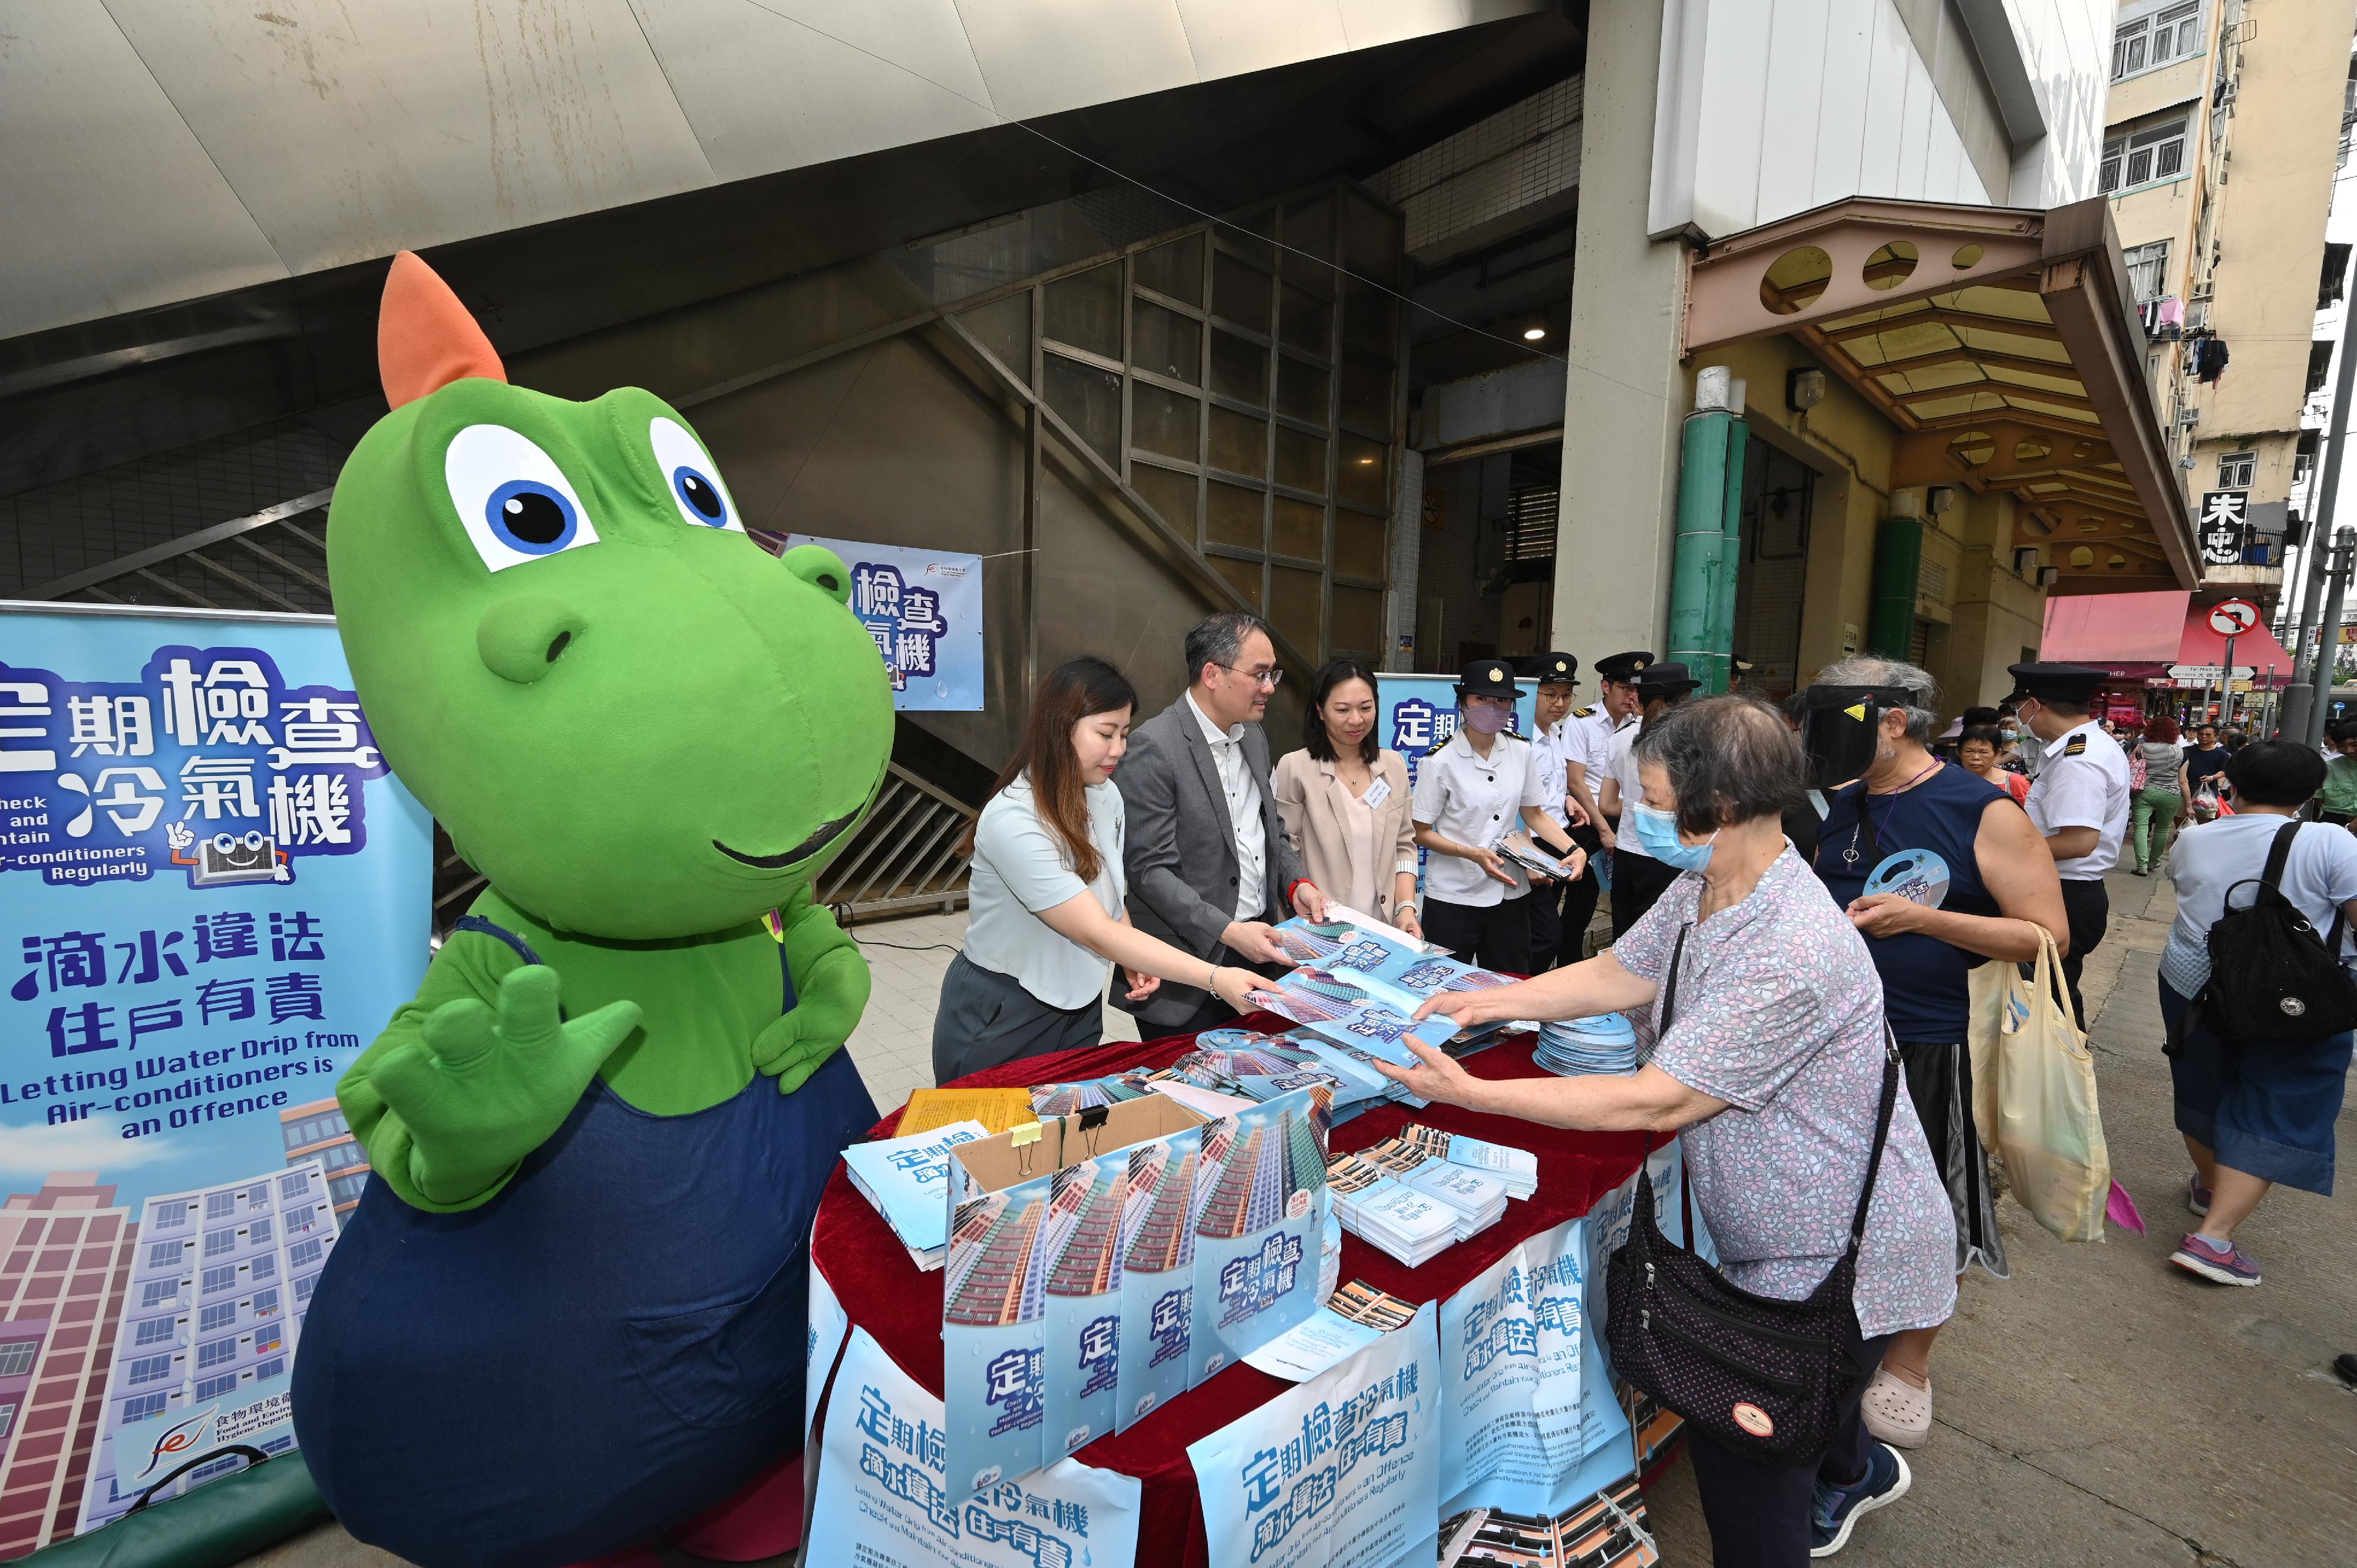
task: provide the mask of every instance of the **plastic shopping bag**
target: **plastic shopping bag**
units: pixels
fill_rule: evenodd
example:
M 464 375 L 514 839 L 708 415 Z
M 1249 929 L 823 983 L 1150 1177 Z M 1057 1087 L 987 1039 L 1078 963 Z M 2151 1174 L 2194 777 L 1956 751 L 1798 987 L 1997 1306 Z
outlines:
M 2043 932 L 2032 979 L 2024 982 L 2018 963 L 1993 960 L 1971 972 L 1971 1049 L 1975 1122 L 1985 1148 L 2002 1156 L 2017 1198 L 2050 1232 L 2065 1240 L 2103 1240 L 2106 1205 L 2112 1185 L 2092 1056 L 2072 1014 L 2053 940 Z

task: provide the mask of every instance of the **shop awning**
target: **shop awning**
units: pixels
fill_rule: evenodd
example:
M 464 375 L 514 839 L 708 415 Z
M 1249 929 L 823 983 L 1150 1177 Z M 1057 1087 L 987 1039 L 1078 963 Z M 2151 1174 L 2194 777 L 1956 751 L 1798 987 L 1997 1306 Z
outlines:
M 2165 678 L 2170 666 L 2223 664 L 2225 639 L 2207 625 L 2208 605 L 2197 603 L 2183 590 L 2137 593 L 2072 596 L 2048 599 L 2040 654 L 2042 660 L 2103 668 L 2127 682 Z M 2233 665 L 2252 668 L 2257 687 L 2289 682 L 2292 658 L 2263 623 L 2234 639 Z
M 2038 546 L 2041 564 L 2061 569 L 2060 594 L 2195 587 L 2201 562 L 2192 521 L 2145 380 L 2145 344 L 2105 201 L 2096 199 L 2046 211 L 1856 198 L 1717 242 L 1692 265 L 1685 338 L 1689 355 L 1745 340 L 1787 333 L 1885 414 L 1900 432 L 1892 457 L 1892 488 L 1946 484 L 2013 494 L 2023 513 L 2017 543 Z

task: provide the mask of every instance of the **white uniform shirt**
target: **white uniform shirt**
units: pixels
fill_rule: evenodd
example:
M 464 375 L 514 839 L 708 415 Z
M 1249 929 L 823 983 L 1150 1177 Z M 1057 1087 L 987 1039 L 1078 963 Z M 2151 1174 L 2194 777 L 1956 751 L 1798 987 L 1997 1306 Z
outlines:
M 1491 847 L 1505 834 L 1522 828 L 1521 812 L 1524 808 L 1550 809 L 1532 745 L 1509 732 L 1498 735 L 1487 760 L 1478 756 L 1461 729 L 1446 745 L 1421 759 L 1413 797 L 1413 819 L 1449 840 L 1467 846 Z M 1425 876 L 1427 897 L 1460 906 L 1486 908 L 1529 891 L 1528 877 L 1511 865 L 1516 880 L 1512 891 L 1472 861 L 1436 853 L 1429 857 Z
M 1244 733 L 1242 723 L 1223 731 L 1216 726 L 1195 703 L 1190 691 L 1186 699 L 1211 748 L 1231 819 L 1239 869 L 1237 899 L 1233 918 L 1243 922 L 1261 919 L 1266 908 L 1266 844 L 1259 783 L 1251 775 L 1241 743 Z
M 2041 836 L 2072 827 L 2093 827 L 2099 832 L 2096 847 L 2086 855 L 2056 863 L 2064 880 L 2097 881 L 2115 865 L 2129 817 L 2129 769 L 2125 751 L 2091 719 L 2040 748 L 2040 768 L 2024 805 Z
M 1566 820 L 1565 807 L 1567 797 L 1567 761 L 1579 759 L 1572 756 L 1570 748 L 1575 743 L 1569 735 L 1567 717 L 1550 728 L 1541 728 L 1532 743 L 1534 757 L 1539 770 L 1542 789 L 1547 801 L 1546 810 L 1561 822 Z
M 1574 710 L 1562 723 L 1566 760 L 1582 764 L 1585 780 L 1592 797 L 1598 794 L 1608 764 L 1609 741 L 1622 726 L 1601 703 Z
M 1616 831 L 1614 854 L 1625 854 L 1654 859 L 1643 847 L 1632 820 L 1632 807 L 1642 799 L 1633 746 L 1641 725 L 1633 722 L 1619 730 L 1609 740 L 1605 771 L 1617 784 L 1622 829 Z

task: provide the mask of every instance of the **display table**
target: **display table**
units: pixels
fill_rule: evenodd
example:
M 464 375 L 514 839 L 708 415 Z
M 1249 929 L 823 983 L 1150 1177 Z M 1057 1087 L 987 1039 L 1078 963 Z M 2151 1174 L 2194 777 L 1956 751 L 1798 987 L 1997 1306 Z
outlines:
M 1540 1183 L 1532 1199 L 1510 1202 L 1501 1221 L 1412 1270 L 1345 1231 L 1340 1282 L 1358 1280 L 1414 1303 L 1444 1300 L 1527 1238 L 1581 1217 L 1635 1174 L 1645 1155 L 1643 1134 L 1571 1132 L 1436 1103 L 1420 1111 L 1384 1101 L 1333 1129 L 1333 1153 L 1350 1152 L 1389 1138 L 1409 1121 L 1532 1151 L 1537 1158 Z M 919 1271 L 880 1215 L 862 1197 L 839 1165 L 823 1197 L 813 1235 L 813 1260 L 855 1325 L 865 1329 L 907 1374 L 938 1398 L 942 1390 L 942 1273 Z M 1078 1451 L 1080 1461 L 1136 1477 L 1143 1487 L 1137 1564 L 1209 1568 L 1206 1531 L 1187 1447 L 1292 1386 L 1240 1362 L 1169 1402 L 1126 1433 L 1103 1437 Z M 1168 1067 L 1193 1047 L 1194 1036 L 1177 1036 L 1141 1044 L 1125 1042 L 1024 1059 L 958 1080 L 961 1086 L 1013 1086 L 1092 1079 L 1135 1067 Z M 1519 1034 L 1465 1060 L 1471 1076 L 1493 1079 L 1546 1076 L 1531 1062 L 1534 1037 Z M 1280 1033 L 1293 1026 L 1270 1014 L 1240 1018 L 1236 1026 Z M 876 1138 L 895 1135 L 898 1110 L 874 1129 Z

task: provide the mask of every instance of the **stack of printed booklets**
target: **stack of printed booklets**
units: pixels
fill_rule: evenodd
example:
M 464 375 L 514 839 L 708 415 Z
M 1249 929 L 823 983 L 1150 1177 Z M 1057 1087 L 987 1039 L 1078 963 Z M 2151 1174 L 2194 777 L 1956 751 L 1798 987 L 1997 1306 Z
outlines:
M 1536 1160 L 1530 1153 L 1410 1123 L 1400 1134 L 1369 1148 L 1329 1161 L 1328 1180 L 1338 1219 L 1345 1229 L 1410 1267 L 1419 1266 L 1448 1246 L 1469 1238 L 1502 1219 L 1509 1198 L 1528 1198 L 1537 1187 Z
M 1571 871 L 1566 863 L 1538 847 L 1526 833 L 1517 832 L 1505 835 L 1492 847 L 1503 857 L 1527 873 L 1561 881 L 1569 879 Z
M 1275 928 L 1275 939 L 1297 967 L 1256 993 L 1256 1004 L 1303 1026 L 1317 1037 L 1375 1056 L 1402 1068 L 1415 1065 L 1405 1038 L 1440 1049 L 1461 1031 L 1450 1018 L 1439 1013 L 1417 1021 L 1413 1015 L 1430 999 L 1444 993 L 1494 989 L 1512 983 L 1500 974 L 1462 963 L 1381 922 L 1337 908 L 1322 924 L 1296 918 Z
M 1592 1017 L 1542 1025 L 1533 1061 L 1537 1067 L 1560 1076 L 1580 1076 L 1596 1074 L 1629 1075 L 1638 1070 L 1638 1041 L 1632 1023 L 1621 1014 L 1607 1014 Z
M 979 1121 L 964 1121 L 909 1135 L 853 1145 L 844 1152 L 843 1159 L 853 1185 L 885 1219 L 920 1271 L 943 1267 L 947 1237 L 947 1157 L 951 1147 L 988 1138 L 991 1133 Z

